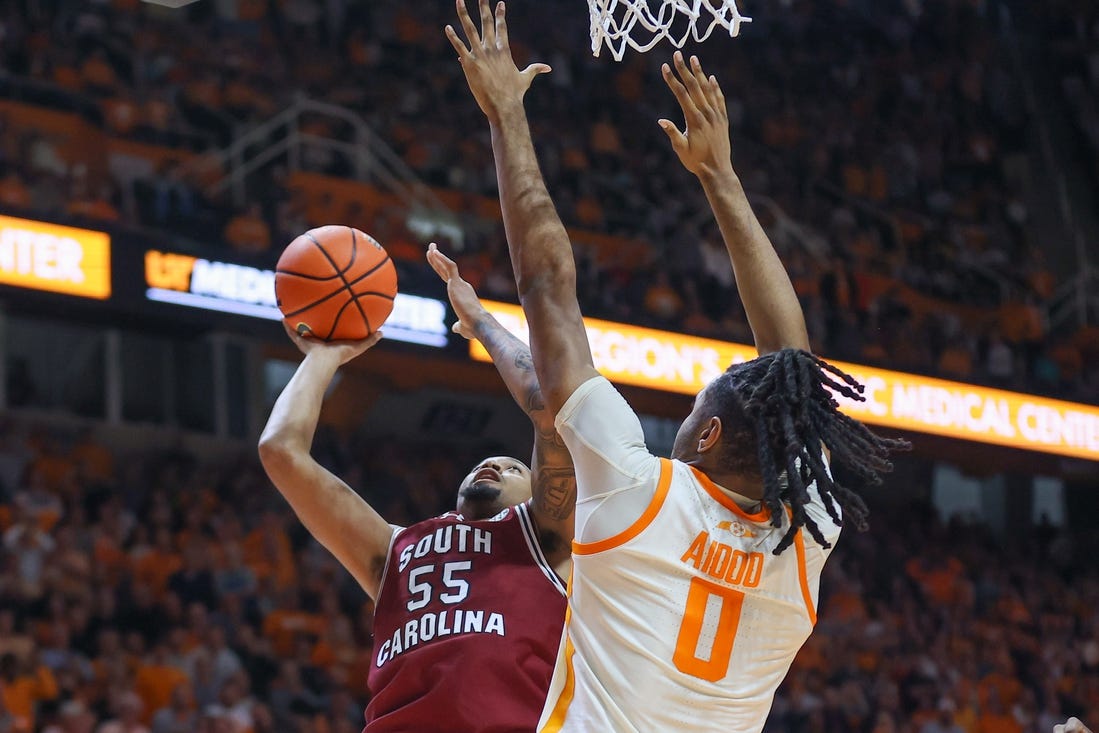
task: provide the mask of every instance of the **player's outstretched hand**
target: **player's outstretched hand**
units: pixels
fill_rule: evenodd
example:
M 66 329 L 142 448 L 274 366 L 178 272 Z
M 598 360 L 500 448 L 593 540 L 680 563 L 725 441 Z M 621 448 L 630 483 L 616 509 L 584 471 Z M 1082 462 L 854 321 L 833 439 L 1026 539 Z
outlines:
M 451 327 L 454 332 L 469 340 L 476 338 L 472 325 L 486 312 L 472 286 L 461 277 L 456 263 L 437 249 L 436 243 L 430 243 L 427 253 L 427 259 L 432 268 L 446 284 L 448 297 L 459 320 Z
M 677 99 L 684 114 L 686 129 L 682 132 L 669 119 L 661 119 L 657 122 L 667 134 L 677 155 L 684 166 L 697 176 L 713 174 L 731 166 L 731 148 L 728 116 L 725 98 L 715 76 L 705 76 L 697 56 L 691 56 L 689 68 L 681 51 L 676 51 L 673 57 L 675 72 L 666 62 L 662 67 L 663 78 Z
M 305 356 L 319 355 L 336 360 L 339 365 L 345 364 L 363 353 L 375 345 L 382 337 L 382 331 L 378 330 L 365 339 L 354 341 L 336 341 L 326 342 L 318 339 L 310 338 L 298 334 L 284 320 L 283 325 L 289 337 Z
M 1053 733 L 1093 733 L 1084 724 L 1082 721 L 1075 717 L 1071 717 L 1063 724 L 1054 725 Z
M 522 107 L 523 98 L 535 76 L 552 70 L 546 63 L 534 63 L 521 70 L 515 65 L 509 45 L 504 2 L 498 2 L 494 15 L 487 0 L 478 0 L 481 28 L 479 33 L 466 8 L 466 0 L 456 0 L 457 15 L 469 45 L 462 40 L 451 25 L 446 26 L 445 33 L 457 53 L 468 84 L 477 102 L 492 124 L 499 123 L 503 114 Z

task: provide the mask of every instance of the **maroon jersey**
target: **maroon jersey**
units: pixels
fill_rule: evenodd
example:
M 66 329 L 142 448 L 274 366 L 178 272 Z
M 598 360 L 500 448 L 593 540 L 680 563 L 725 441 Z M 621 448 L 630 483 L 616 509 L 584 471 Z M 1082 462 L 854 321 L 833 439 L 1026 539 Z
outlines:
M 489 520 L 468 521 L 453 512 L 398 531 L 392 543 L 375 610 L 373 658 L 368 679 L 372 698 L 366 710 L 366 733 L 530 733 L 535 730 L 544 704 L 562 633 L 566 602 L 565 586 L 542 554 L 527 503 L 508 509 Z

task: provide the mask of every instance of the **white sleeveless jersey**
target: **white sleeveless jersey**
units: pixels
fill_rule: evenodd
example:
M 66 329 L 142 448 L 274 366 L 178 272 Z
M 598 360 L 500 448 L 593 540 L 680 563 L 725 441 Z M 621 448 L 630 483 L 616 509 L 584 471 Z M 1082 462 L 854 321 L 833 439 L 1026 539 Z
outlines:
M 790 526 L 788 511 L 780 527 L 772 527 L 766 510 L 749 515 L 707 477 L 686 464 L 638 453 L 637 418 L 610 384 L 598 377 L 583 385 L 561 411 L 557 424 L 573 455 L 579 477 L 621 483 L 605 492 L 580 489 L 568 615 L 554 676 L 539 728 L 540 733 L 584 732 L 720 731 L 724 733 L 757 733 L 763 728 L 776 690 L 815 623 L 819 580 L 828 552 L 799 531 L 793 545 L 777 556 L 772 552 Z M 586 543 L 583 537 L 598 502 L 634 490 L 642 490 L 649 500 L 633 523 L 609 536 Z M 839 536 L 813 488 L 810 512 L 830 542 Z

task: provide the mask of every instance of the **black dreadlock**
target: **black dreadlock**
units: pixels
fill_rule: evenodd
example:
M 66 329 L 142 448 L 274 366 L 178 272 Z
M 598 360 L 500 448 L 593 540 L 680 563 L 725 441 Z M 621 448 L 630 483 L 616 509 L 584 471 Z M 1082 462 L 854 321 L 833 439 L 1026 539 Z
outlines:
M 830 546 L 804 507 L 811 501 L 807 488 L 815 482 L 827 512 L 838 527 L 848 518 L 861 532 L 867 529 L 868 507 L 858 494 L 836 482 L 826 470 L 819 446 L 828 447 L 833 461 L 841 463 L 870 484 L 881 484 L 881 475 L 893 469 L 888 453 L 911 448 L 907 441 L 883 438 L 873 433 L 862 423 L 840 412 L 833 393 L 862 402 L 864 387 L 846 373 L 803 350 L 785 349 L 730 367 L 707 388 L 707 399 L 727 429 L 733 430 L 722 437 L 726 448 L 721 458 L 725 468 L 739 472 L 759 474 L 764 485 L 763 504 L 769 508 L 772 526 L 781 527 L 784 503 L 790 504 L 792 525 L 773 552 L 777 555 L 791 545 L 799 528 L 804 526 L 820 546 Z M 836 504 L 843 508 L 843 520 L 837 511 Z M 752 461 L 752 443 L 757 461 Z

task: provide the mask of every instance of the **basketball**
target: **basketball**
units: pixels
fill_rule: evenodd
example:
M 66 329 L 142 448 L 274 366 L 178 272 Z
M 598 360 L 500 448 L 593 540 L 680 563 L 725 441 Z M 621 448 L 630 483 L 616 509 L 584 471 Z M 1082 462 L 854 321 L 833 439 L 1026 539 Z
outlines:
M 397 275 L 392 261 L 382 246 L 372 237 L 352 227 L 331 225 L 310 230 L 295 238 L 284 250 L 276 266 L 275 287 L 276 300 L 287 324 L 299 335 L 327 341 L 364 339 L 379 328 L 392 311 L 397 290 Z

